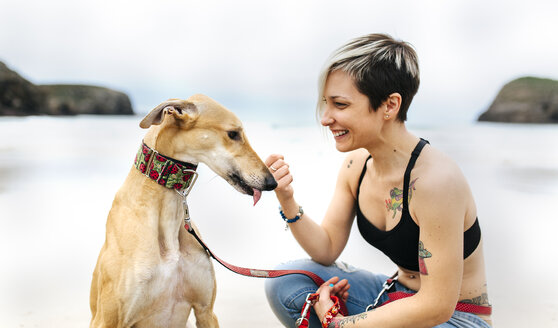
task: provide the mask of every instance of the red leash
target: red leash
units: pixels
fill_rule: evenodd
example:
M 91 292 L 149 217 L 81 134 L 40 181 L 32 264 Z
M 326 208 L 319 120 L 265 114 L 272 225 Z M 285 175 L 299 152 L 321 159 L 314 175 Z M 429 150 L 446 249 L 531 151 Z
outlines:
M 186 222 L 184 226 L 188 232 L 192 235 L 205 250 L 208 254 L 220 264 L 231 271 L 238 274 L 251 277 L 266 278 L 274 278 L 294 274 L 301 274 L 310 278 L 318 287 L 325 283 L 323 279 L 314 273 L 306 270 L 275 270 L 253 269 L 235 266 L 222 260 L 213 253 L 200 238 L 188 222 Z M 346 306 L 343 301 L 339 301 L 340 312 L 345 315 L 348 313 Z
M 459 302 L 456 306 L 455 310 L 457 311 L 485 315 L 490 315 L 492 312 L 492 307 L 488 306 L 484 306 L 467 303 Z M 398 291 L 396 292 L 388 293 L 389 300 L 383 303 L 382 306 L 391 302 L 401 299 L 413 296 L 415 294 Z
M 272 270 L 254 269 L 239 267 L 228 263 L 222 260 L 213 253 L 200 238 L 193 229 L 191 229 L 189 225 L 185 223 L 185 227 L 188 231 L 198 242 L 207 252 L 208 254 L 220 264 L 230 270 L 238 274 L 246 276 L 262 278 L 273 278 L 291 274 L 303 274 L 312 279 L 314 283 L 318 286 L 322 285 L 325 281 L 320 277 L 314 273 L 309 271 L 303 270 Z

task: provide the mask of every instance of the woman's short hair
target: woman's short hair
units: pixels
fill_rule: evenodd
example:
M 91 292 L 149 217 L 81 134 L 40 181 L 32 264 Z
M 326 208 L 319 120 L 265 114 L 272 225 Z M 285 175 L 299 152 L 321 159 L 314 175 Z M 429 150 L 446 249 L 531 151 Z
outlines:
M 321 115 L 326 80 L 331 72 L 339 70 L 346 72 L 353 78 L 356 87 L 360 92 L 368 97 L 372 110 L 376 111 L 383 102 L 388 99 L 389 95 L 396 92 L 400 94 L 402 98 L 401 106 L 397 118 L 400 122 L 404 122 L 407 117 L 407 111 L 414 96 L 418 90 L 420 80 L 417 54 L 411 45 L 403 41 L 397 40 L 386 34 L 372 34 L 354 39 L 338 49 L 330 56 L 320 74 L 319 82 L 317 113 Z

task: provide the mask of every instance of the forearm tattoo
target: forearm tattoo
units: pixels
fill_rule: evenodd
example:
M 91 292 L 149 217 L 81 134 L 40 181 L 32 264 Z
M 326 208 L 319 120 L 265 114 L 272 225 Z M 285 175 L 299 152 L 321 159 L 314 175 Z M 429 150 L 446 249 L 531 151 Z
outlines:
M 462 300 L 459 302 L 477 305 L 486 306 L 490 305 L 488 298 L 488 294 L 487 293 L 483 293 L 482 295 L 469 299 Z
M 351 324 L 355 324 L 357 322 L 366 318 L 367 317 L 367 313 L 362 313 L 355 315 L 346 317 L 338 318 L 333 318 L 333 320 L 328 326 L 328 328 L 338 328 L 347 327 L 347 328 L 351 327 Z

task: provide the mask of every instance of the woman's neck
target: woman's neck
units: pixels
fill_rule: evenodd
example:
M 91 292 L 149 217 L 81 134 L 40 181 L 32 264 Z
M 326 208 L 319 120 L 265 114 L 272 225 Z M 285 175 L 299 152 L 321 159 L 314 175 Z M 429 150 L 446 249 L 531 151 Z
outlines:
M 366 148 L 373 158 L 372 169 L 379 175 L 384 176 L 388 176 L 393 173 L 398 173 L 406 167 L 412 152 L 419 140 L 419 138 L 408 132 L 404 124 L 392 124 L 381 131 L 379 137 L 375 143 Z

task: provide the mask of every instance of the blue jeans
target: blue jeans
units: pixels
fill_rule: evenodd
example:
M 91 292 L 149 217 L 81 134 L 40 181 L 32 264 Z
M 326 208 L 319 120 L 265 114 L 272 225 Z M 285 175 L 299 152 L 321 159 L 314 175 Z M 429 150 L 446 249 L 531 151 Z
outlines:
M 360 270 L 341 262 L 336 263 L 330 266 L 324 266 L 310 260 L 298 260 L 279 265 L 278 269 L 285 270 L 305 270 L 313 272 L 325 280 L 334 276 L 348 280 L 351 286 L 346 304 L 349 315 L 365 312 L 367 306 L 371 304 L 382 289 L 383 284 L 388 277 L 381 274 L 374 274 L 364 270 Z M 295 327 L 295 321 L 299 316 L 307 295 L 316 291 L 317 287 L 311 279 L 303 275 L 295 274 L 277 278 L 267 279 L 265 285 L 266 296 L 273 311 L 277 317 L 285 327 Z M 436 326 L 436 328 L 448 328 L 452 327 L 467 328 L 490 327 L 484 320 L 473 314 L 455 311 L 451 319 L 444 324 Z M 319 320 L 312 309 L 309 327 L 321 327 Z M 410 293 L 416 292 L 398 283 L 394 285 L 395 290 Z M 388 300 L 385 294 L 380 298 L 379 305 Z

